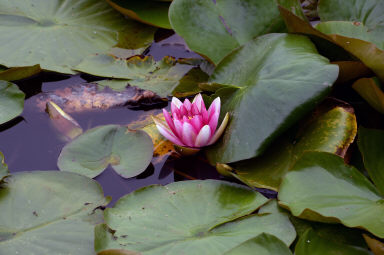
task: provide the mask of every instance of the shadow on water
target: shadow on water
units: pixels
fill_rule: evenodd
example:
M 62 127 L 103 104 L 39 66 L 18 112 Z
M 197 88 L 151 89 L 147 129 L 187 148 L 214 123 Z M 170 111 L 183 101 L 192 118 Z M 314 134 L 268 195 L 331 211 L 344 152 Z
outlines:
M 5 161 L 8 165 L 11 173 L 23 171 L 44 170 L 54 170 L 58 171 L 57 160 L 61 150 L 66 143 L 52 124 L 47 113 L 37 107 L 36 100 L 41 94 L 61 89 L 77 84 L 97 80 L 101 78 L 88 75 L 62 75 L 48 72 L 44 72 L 29 79 L 15 82 L 26 95 L 25 105 L 22 115 L 0 126 L 0 150 L 5 156 Z M 112 205 L 122 196 L 139 188 L 153 184 L 165 185 L 171 182 L 194 179 L 220 179 L 219 175 L 213 167 L 209 166 L 199 154 L 197 157 L 181 158 L 172 156 L 161 162 L 149 166 L 145 172 L 134 178 L 124 179 L 109 167 L 101 174 L 95 178 L 102 186 L 106 196 L 112 196 Z M 130 108 L 125 106 L 118 107 L 105 110 L 97 109 L 81 112 L 76 112 L 69 114 L 86 130 L 100 125 L 113 124 L 125 125 L 151 114 L 157 114 L 161 112 L 160 108 L 166 106 L 160 105 Z M 146 55 L 153 55 L 157 60 L 167 55 L 179 58 L 201 57 L 186 48 L 179 36 L 174 34 L 164 40 L 155 43 L 147 50 Z

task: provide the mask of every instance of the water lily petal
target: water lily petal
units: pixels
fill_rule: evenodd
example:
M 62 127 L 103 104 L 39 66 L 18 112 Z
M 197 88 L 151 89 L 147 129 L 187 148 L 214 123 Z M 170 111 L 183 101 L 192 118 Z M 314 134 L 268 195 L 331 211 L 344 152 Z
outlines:
M 202 120 L 204 124 L 207 124 L 208 122 L 208 113 L 205 107 L 202 107 L 201 112 Z
M 210 115 L 209 123 L 208 123 L 211 129 L 212 134 L 214 133 L 217 127 L 219 115 L 219 112 L 215 112 L 211 117 Z
M 206 146 L 211 136 L 211 131 L 209 125 L 205 125 L 200 131 L 196 138 L 195 143 L 195 147 L 201 147 Z
M 183 116 L 187 115 L 188 113 L 188 112 L 185 106 L 183 104 L 180 108 L 180 115 Z
M 195 115 L 190 121 L 190 122 L 194 128 L 197 134 L 198 133 L 199 133 L 202 127 L 203 127 L 203 123 L 202 118 L 200 115 Z
M 174 119 L 175 131 L 176 131 L 175 135 L 180 139 L 182 139 L 182 133 L 183 125 L 183 121 L 178 119 Z
M 221 107 L 220 97 L 216 97 L 218 98 L 215 98 L 213 102 L 211 104 L 208 110 L 208 118 L 210 119 L 212 115 L 214 115 L 216 113 L 220 113 L 220 105 Z
M 202 97 L 201 94 L 197 94 L 194 98 L 192 102 L 192 104 L 196 105 L 199 111 L 200 113 L 203 106 L 205 109 L 205 105 Z
M 169 127 L 172 131 L 174 133 L 176 133 L 174 123 L 169 113 L 166 109 L 163 109 L 163 114 L 167 123 Z
M 191 112 L 191 108 L 192 106 L 191 102 L 187 99 L 185 99 L 183 104 L 188 113 Z
M 212 137 L 208 144 L 209 145 L 213 144 L 214 143 L 220 138 L 224 131 L 228 123 L 229 119 L 229 113 L 226 113 L 226 114 L 220 126 L 216 132 Z
M 183 129 L 182 142 L 185 144 L 189 147 L 194 147 L 196 136 L 196 134 L 193 127 L 190 123 L 186 122 L 184 122 L 183 125 Z
M 172 143 L 182 146 L 186 146 L 186 145 L 170 132 L 169 131 L 168 129 L 163 128 L 163 126 L 156 125 L 156 126 L 161 134 L 166 138 L 172 142 Z
M 180 111 L 179 108 L 183 105 L 181 101 L 175 97 L 172 98 L 171 106 L 171 110 L 172 116 L 179 115 L 180 115 Z
M 201 113 L 200 112 L 196 104 L 192 104 L 191 110 L 191 114 L 193 115 L 197 115 Z
M 174 97 L 173 96 L 171 104 L 173 104 L 178 108 L 180 108 L 183 104 L 178 98 Z

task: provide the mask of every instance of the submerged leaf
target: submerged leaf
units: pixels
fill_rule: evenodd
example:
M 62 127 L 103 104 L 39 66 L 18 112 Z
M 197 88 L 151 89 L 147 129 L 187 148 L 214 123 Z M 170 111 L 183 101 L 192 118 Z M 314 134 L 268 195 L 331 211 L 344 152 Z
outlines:
M 106 169 L 109 164 L 120 175 L 125 178 L 129 178 L 137 175 L 143 172 L 147 167 L 152 159 L 153 145 L 150 137 L 144 131 L 129 131 L 126 127 L 115 125 L 104 125 L 89 130 L 66 145 L 62 150 L 58 160 L 58 167 L 63 171 L 75 172 L 92 178 L 98 175 Z
M 16 117 L 22 113 L 24 106 L 24 102 L 25 94 L 19 90 L 18 86 L 10 82 L 0 80 L 0 125 Z

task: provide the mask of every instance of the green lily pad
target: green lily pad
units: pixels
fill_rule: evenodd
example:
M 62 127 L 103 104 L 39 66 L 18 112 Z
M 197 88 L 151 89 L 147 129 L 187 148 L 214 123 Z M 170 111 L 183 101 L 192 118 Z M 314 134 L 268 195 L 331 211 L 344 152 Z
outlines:
M 275 236 L 263 233 L 257 237 L 247 241 L 231 250 L 224 255 L 235 255 L 254 254 L 256 250 L 258 255 L 292 255 L 292 253 L 288 247 L 279 239 Z
M 106 209 L 104 213 L 106 225 L 101 225 L 96 228 L 96 252 L 108 249 L 123 249 L 140 252 L 145 255 L 150 254 L 222 254 L 244 242 L 263 233 L 274 235 L 289 246 L 296 236 L 294 229 L 287 215 L 278 211 L 276 203 L 270 203 L 263 207 L 263 211 L 258 214 L 251 214 L 268 200 L 262 195 L 246 187 L 231 183 L 214 180 L 206 180 L 202 181 L 188 181 L 171 183 L 166 186 L 151 186 L 143 188 L 125 196 L 118 201 L 113 208 Z
M 300 238 L 295 248 L 295 255 L 309 255 L 307 254 L 315 255 L 331 255 L 335 254 L 342 255 L 371 255 L 372 253 L 366 249 L 360 247 L 356 247 L 356 246 L 339 243 L 335 240 L 321 236 L 312 229 L 308 229 Z
M 125 126 L 111 125 L 106 125 L 91 129 L 79 136 L 71 142 L 66 145 L 62 150 L 58 160 L 58 167 L 63 171 L 75 172 L 92 178 L 98 175 L 106 169 L 109 164 L 114 170 L 120 175 L 125 178 L 129 178 L 137 175 L 143 172 L 147 167 L 152 159 L 153 147 L 151 138 L 144 131 L 129 131 Z
M 290 209 L 293 215 L 298 217 L 316 221 L 329 222 L 339 222 L 348 227 L 355 227 L 362 228 L 381 238 L 384 238 L 384 200 L 380 195 L 378 191 L 368 179 L 360 172 L 355 168 L 345 165 L 343 159 L 335 155 L 323 152 L 306 152 L 296 164 L 291 172 L 286 175 L 280 187 L 278 198 L 280 205 Z
M 251 158 L 260 155 L 274 139 L 306 114 L 328 94 L 331 84 L 336 80 L 338 73 L 338 66 L 329 64 L 328 60 L 318 54 L 314 46 L 309 39 L 303 36 L 284 34 L 270 34 L 259 37 L 234 51 L 221 61 L 210 78 L 210 82 L 224 85 L 216 91 L 216 96 L 220 96 L 223 102 L 221 111 L 222 117 L 226 112 L 230 112 L 230 121 L 222 138 L 213 147 L 209 149 L 207 154 L 211 163 L 229 163 Z
M 364 164 L 365 168 L 368 172 L 370 177 L 380 192 L 383 197 L 384 195 L 384 151 L 383 147 L 384 141 L 384 131 L 382 130 L 367 129 L 360 126 L 358 136 L 358 145 L 363 157 Z
M 0 182 L 7 176 L 9 175 L 9 172 L 7 164 L 5 164 L 4 160 L 4 156 L 2 152 L 0 152 L 0 160 L 1 158 L 0 165 Z
M 302 155 L 305 151 L 322 151 L 336 154 L 344 156 L 349 146 L 353 141 L 357 132 L 356 116 L 351 112 L 351 108 L 335 107 L 334 109 L 316 113 L 308 120 L 297 128 L 296 134 L 291 137 L 288 135 L 283 136 L 273 143 L 264 154 L 258 157 L 232 164 L 230 174 L 245 183 L 253 187 L 264 188 L 271 189 L 277 191 L 284 175 L 292 168 L 295 163 Z
M 376 110 L 381 113 L 384 114 L 384 93 L 381 89 L 380 83 L 376 77 L 372 78 L 362 78 L 353 83 L 352 88 L 357 92 Z
M 248 0 L 216 0 L 215 3 L 211 0 L 176 0 L 172 2 L 169 11 L 169 17 L 173 28 L 178 34 L 184 38 L 189 48 L 207 57 L 216 64 L 234 49 L 260 35 L 275 32 L 281 32 L 285 31 L 285 26 L 282 18 L 280 17 L 277 6 L 277 2 L 288 8 L 296 10 L 299 15 L 302 15 L 301 8 L 298 1 L 290 0 L 275 1 L 265 0 L 252 1 Z
M 170 3 L 166 1 L 141 0 L 139 1 L 117 0 L 106 0 L 110 5 L 118 11 L 127 16 L 138 21 L 151 25 L 163 28 L 170 29 L 172 28 L 169 21 L 168 16 L 168 11 Z
M 362 0 L 348 1 L 348 2 L 336 0 L 327 0 L 319 2 L 319 14 L 322 21 L 326 21 L 319 24 L 314 29 L 309 22 L 305 21 L 287 9 L 281 6 L 279 7 L 281 14 L 285 21 L 289 31 L 296 33 L 300 33 L 319 37 L 339 46 L 360 60 L 369 68 L 376 73 L 381 80 L 384 80 L 384 28 L 381 20 L 383 16 L 376 13 L 382 13 L 384 9 L 382 1 L 378 0 L 372 0 L 366 1 Z M 320 7 L 323 5 L 328 5 L 327 8 Z M 331 14 L 326 13 L 332 9 Z
M 159 61 L 155 61 L 152 57 L 145 57 L 143 58 L 138 56 L 127 59 L 118 58 L 111 55 L 100 54 L 87 57 L 76 68 L 76 70 L 94 75 L 112 78 L 117 78 L 120 80 L 113 80 L 109 82 L 112 87 L 119 89 L 123 86 L 128 84 L 146 90 L 151 90 L 161 97 L 165 97 L 176 94 L 186 96 L 200 92 L 197 83 L 204 82 L 208 79 L 208 75 L 195 66 L 181 63 L 173 58 L 166 57 Z M 108 85 L 108 81 L 104 81 L 101 85 Z
M 0 66 L 0 80 L 11 81 L 20 80 L 34 75 L 40 72 L 41 70 L 39 65 L 35 65 L 33 66 L 22 67 L 6 68 Z
M 107 203 L 100 185 L 96 182 L 78 174 L 53 171 L 35 171 L 31 172 L 16 173 L 9 177 L 1 184 L 0 195 L 0 254 L 13 254 L 66 255 L 71 254 L 94 255 L 94 225 L 102 221 L 102 216 L 97 208 Z
M 2 35 L 0 39 L 0 65 L 11 67 L 32 66 L 40 63 L 41 69 L 71 74 L 75 72 L 71 70 L 85 57 L 91 54 L 102 53 L 119 44 L 124 44 L 128 37 L 137 37 L 136 30 L 131 29 L 135 21 L 126 19 L 112 8 L 105 1 L 93 0 L 71 0 L 64 3 L 60 0 L 53 0 L 48 3 L 44 0 L 33 0 L 27 4 L 22 0 L 0 1 L 1 12 L 0 17 L 0 31 Z
M 24 107 L 24 103 L 25 95 L 22 91 L 19 90 L 18 86 L 10 82 L 4 81 L 0 81 L 0 125 L 16 117 L 22 113 Z

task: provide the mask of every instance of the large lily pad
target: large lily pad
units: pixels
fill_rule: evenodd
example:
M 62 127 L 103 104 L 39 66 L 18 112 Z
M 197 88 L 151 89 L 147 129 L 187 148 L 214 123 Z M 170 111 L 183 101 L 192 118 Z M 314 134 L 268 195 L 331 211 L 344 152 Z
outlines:
M 307 254 L 315 255 L 331 255 L 335 254 L 342 255 L 371 255 L 372 253 L 367 250 L 363 248 L 345 244 L 339 243 L 335 240 L 321 236 L 312 229 L 308 229 L 300 238 L 295 248 L 295 255 L 309 255 Z
M 49 255 L 53 254 L 62 255 L 75 254 L 94 255 L 94 225 L 103 220 L 99 211 L 95 209 L 106 204 L 102 189 L 97 182 L 77 174 L 53 171 L 36 171 L 32 172 L 18 173 L 6 178 L 6 182 L 1 184 L 0 195 L 0 254 L 30 254 Z
M 1 158 L 0 163 L 0 182 L 2 181 L 4 177 L 6 177 L 9 173 L 7 164 L 5 164 L 4 160 L 4 156 L 2 152 L 0 152 L 0 160 Z
M 384 200 L 380 195 L 378 191 L 368 179 L 360 172 L 355 168 L 345 165 L 343 159 L 338 156 L 332 154 L 321 152 L 308 152 L 297 162 L 292 171 L 287 174 L 281 184 L 278 197 L 282 206 L 289 208 L 294 216 L 311 220 L 327 222 L 340 222 L 346 226 L 351 227 L 359 227 L 367 230 L 380 238 L 384 238 Z
M 273 189 L 277 191 L 284 175 L 292 168 L 295 163 L 302 155 L 305 151 L 322 151 L 337 154 L 343 156 L 355 137 L 357 130 L 356 118 L 350 108 L 337 107 L 330 110 L 315 114 L 308 120 L 296 129 L 296 134 L 291 137 L 288 134 L 280 138 L 262 155 L 253 159 L 243 161 L 231 165 L 233 169 L 230 173 L 235 177 L 253 187 Z
M 110 5 L 118 11 L 127 16 L 138 21 L 151 25 L 163 28 L 170 29 L 172 28 L 169 22 L 168 15 L 168 11 L 170 3 L 167 3 L 167 1 L 141 0 L 140 1 L 114 0 L 106 0 Z
M 31 1 L 27 4 L 22 0 L 0 1 L 0 31 L 2 35 L 0 39 L 0 64 L 9 67 L 32 66 L 40 63 L 42 69 L 65 73 L 74 73 L 71 69 L 75 66 L 85 57 L 91 54 L 105 52 L 113 46 L 123 43 L 130 37 L 138 35 L 131 28 L 135 21 L 126 19 L 112 8 L 105 1 L 93 0 L 71 0 L 67 1 L 55 0 L 50 1 L 36 0 Z
M 256 250 L 258 255 L 292 255 L 292 254 L 288 247 L 282 241 L 275 237 L 275 236 L 263 233 L 257 237 L 247 241 L 231 250 L 224 255 L 235 255 L 254 254 Z
M 275 1 L 267 0 L 249 1 L 251 0 L 216 0 L 215 2 L 211 0 L 176 0 L 172 2 L 169 12 L 169 17 L 173 28 L 178 34 L 184 38 L 189 48 L 207 57 L 216 64 L 226 55 L 239 46 L 244 44 L 257 36 L 273 32 L 281 32 L 285 30 L 284 22 L 280 16 L 277 7 L 277 2 L 288 8 L 295 10 L 300 15 L 302 15 L 300 6 L 298 1 L 292 0 Z
M 259 214 L 248 215 L 267 201 L 262 195 L 246 187 L 221 181 L 211 180 L 204 181 L 189 181 L 172 183 L 166 186 L 150 186 L 136 191 L 121 198 L 114 207 L 106 210 L 104 214 L 105 221 L 108 226 L 102 225 L 96 229 L 96 251 L 108 249 L 123 249 L 140 252 L 144 254 L 222 254 L 244 242 L 263 233 L 274 235 L 288 245 L 295 239 L 295 231 L 288 218 L 284 213 L 279 212 L 276 203 L 268 203 Z
M 336 44 L 362 61 L 365 65 L 376 73 L 380 79 L 384 80 L 384 32 L 382 20 L 382 15 L 377 14 L 383 12 L 383 6 L 382 1 L 376 0 L 371 0 L 367 1 L 361 0 L 355 0 L 346 2 L 337 0 L 329 0 L 325 1 L 321 1 L 320 5 L 329 5 L 325 8 L 319 7 L 321 20 L 326 22 L 318 24 L 314 29 L 309 22 L 303 20 L 287 9 L 281 6 L 279 8 L 288 28 L 292 32 L 313 35 L 319 37 Z M 370 7 L 375 6 L 375 8 Z
M 380 192 L 384 197 L 384 150 L 383 146 L 384 142 L 384 130 L 367 129 L 360 126 L 358 137 L 358 145 L 363 157 L 364 164 L 365 168 L 368 172 L 370 177 Z
M 19 90 L 18 86 L 10 82 L 4 81 L 0 81 L 0 125 L 16 117 L 22 113 L 24 107 L 24 103 L 25 95 L 22 91 Z
M 275 138 L 311 110 L 320 101 L 326 96 L 332 84 L 336 79 L 338 74 L 338 66 L 329 64 L 328 60 L 318 54 L 314 46 L 309 39 L 303 36 L 284 34 L 270 34 L 259 37 L 233 52 L 221 61 L 210 78 L 211 82 L 225 85 L 216 91 L 216 96 L 222 97 L 223 103 L 221 113 L 230 112 L 230 121 L 221 140 L 208 151 L 208 156 L 211 162 L 229 163 L 251 158 L 260 155 Z
M 144 131 L 129 131 L 126 127 L 115 125 L 106 125 L 91 129 L 79 136 L 63 148 L 58 160 L 58 167 L 63 171 L 75 172 L 92 178 L 98 175 L 110 165 L 120 175 L 125 178 L 129 178 L 138 175 L 146 169 L 152 159 L 153 147 L 151 138 Z
M 198 82 L 204 82 L 208 79 L 208 75 L 195 66 L 181 63 L 175 59 L 170 57 L 166 57 L 159 61 L 155 61 L 151 56 L 141 57 L 137 56 L 127 59 L 118 58 L 111 55 L 99 54 L 85 58 L 76 68 L 76 70 L 94 75 L 112 78 L 125 79 L 123 80 L 112 80 L 112 85 L 117 85 L 121 87 L 128 83 L 132 86 L 135 86 L 145 90 L 150 90 L 162 97 L 166 97 L 173 94 L 187 95 L 196 93 L 201 90 L 196 90 Z M 108 85 L 108 82 L 103 83 Z

